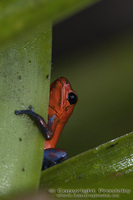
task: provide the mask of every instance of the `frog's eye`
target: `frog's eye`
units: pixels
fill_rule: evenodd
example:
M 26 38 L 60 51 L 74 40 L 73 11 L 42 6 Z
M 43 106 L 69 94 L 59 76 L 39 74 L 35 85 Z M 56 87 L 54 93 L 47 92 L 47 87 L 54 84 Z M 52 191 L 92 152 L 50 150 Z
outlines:
M 75 104 L 77 101 L 77 97 L 75 93 L 71 92 L 69 93 L 68 94 L 68 99 L 66 100 L 68 100 L 70 104 Z

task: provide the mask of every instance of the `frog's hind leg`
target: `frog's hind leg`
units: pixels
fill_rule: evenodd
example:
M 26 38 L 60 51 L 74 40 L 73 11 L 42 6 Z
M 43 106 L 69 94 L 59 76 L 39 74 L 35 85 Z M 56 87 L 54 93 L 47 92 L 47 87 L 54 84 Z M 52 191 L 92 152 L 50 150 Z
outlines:
M 62 162 L 66 160 L 67 160 L 67 152 L 63 150 L 59 149 L 49 148 L 51 149 L 45 149 L 44 151 L 43 162 L 42 166 L 42 170 L 49 168 Z

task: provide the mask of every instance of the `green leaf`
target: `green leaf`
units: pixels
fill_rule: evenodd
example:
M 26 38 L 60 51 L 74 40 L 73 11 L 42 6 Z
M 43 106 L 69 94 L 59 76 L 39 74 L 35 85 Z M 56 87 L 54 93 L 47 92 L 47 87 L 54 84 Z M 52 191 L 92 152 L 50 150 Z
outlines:
M 16 116 L 14 113 L 15 110 L 27 109 L 29 105 L 32 105 L 36 112 L 42 115 L 47 120 L 48 105 L 49 99 L 50 70 L 51 62 L 51 24 L 46 27 L 40 27 L 24 37 L 20 38 L 20 41 L 0 52 L 0 109 L 1 113 L 0 128 L 0 197 L 7 194 L 25 191 L 28 190 L 36 190 L 38 187 L 40 177 L 44 144 L 44 138 L 33 123 L 30 118 L 24 115 L 22 116 Z
M 18 193 L 33 190 L 37 190 L 40 177 L 44 143 L 44 139 L 38 130 L 36 126 L 33 126 L 33 122 L 26 116 L 17 116 L 14 114 L 14 110 L 25 109 L 30 105 L 32 105 L 36 112 L 43 116 L 47 121 L 47 116 L 49 96 L 50 73 L 51 61 L 51 34 L 52 36 L 51 20 L 56 22 L 71 14 L 96 1 L 97 0 L 82 0 L 84 1 L 76 0 L 72 1 L 52 0 L 25 1 L 19 0 L 7 0 L 0 3 L 0 52 L 0 107 L 1 113 L 0 128 L 1 132 L 0 145 L 0 198 L 14 193 Z
M 73 190 L 76 189 L 76 195 L 85 195 L 83 194 L 89 195 L 96 194 L 100 195 L 104 194 L 108 194 L 113 195 L 111 194 L 119 195 L 120 199 L 132 199 L 133 195 L 131 192 L 132 187 L 133 169 L 133 133 L 131 133 L 111 141 L 98 147 L 76 156 L 64 162 L 46 170 L 42 172 L 41 180 L 40 185 L 41 188 L 46 188 L 58 198 L 62 196 L 59 195 L 74 195 L 73 194 Z M 74 196 L 70 196 L 72 197 L 68 199 L 73 199 L 74 199 Z M 60 198 L 63 199 L 67 199 L 69 198 L 66 196 L 66 198 Z M 110 192 L 108 191 L 104 189 L 110 189 Z M 114 190 L 119 188 L 119 191 Z M 100 199 L 98 197 L 94 199 Z
M 46 23 L 50 21 L 56 22 L 60 20 L 61 20 L 67 16 L 69 16 L 75 12 L 79 10 L 80 10 L 86 6 L 91 4 L 97 1 L 97 0 L 67 0 L 64 1 L 60 0 L 36 0 L 38 1 L 32 0 L 29 1 L 25 0 L 8 0 L 0 2 L 0 42 L 2 42 L 8 39 L 9 38 L 14 37 L 18 35 L 27 29 L 29 29 L 29 30 L 36 25 L 40 24 L 45 22 Z

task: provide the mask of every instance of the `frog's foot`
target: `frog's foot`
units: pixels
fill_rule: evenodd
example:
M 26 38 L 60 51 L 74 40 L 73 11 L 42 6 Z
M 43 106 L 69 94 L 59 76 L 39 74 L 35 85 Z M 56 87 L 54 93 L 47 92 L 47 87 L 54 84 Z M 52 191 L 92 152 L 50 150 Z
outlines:
M 45 149 L 44 151 L 43 162 L 42 166 L 42 170 L 49 168 L 62 162 L 66 160 L 67 160 L 67 152 L 63 150 L 59 149 L 49 148 L 51 149 Z

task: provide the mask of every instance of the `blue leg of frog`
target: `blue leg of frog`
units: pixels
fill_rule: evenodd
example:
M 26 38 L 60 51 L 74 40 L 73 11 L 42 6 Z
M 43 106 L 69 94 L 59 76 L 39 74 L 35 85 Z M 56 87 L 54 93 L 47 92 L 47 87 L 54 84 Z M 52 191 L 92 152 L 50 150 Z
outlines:
M 43 160 L 42 169 L 43 170 L 44 170 L 60 163 L 66 160 L 67 158 L 67 152 L 66 152 L 63 150 L 52 148 L 50 149 L 48 149 L 44 150 Z
M 46 169 L 53 166 L 54 165 L 56 165 L 62 162 L 67 159 L 67 153 L 63 150 L 52 148 L 50 149 L 45 149 L 44 152 L 43 159 L 42 170 Z M 20 111 L 16 110 L 15 113 L 16 115 L 27 114 L 36 124 L 41 131 L 45 139 L 47 140 L 51 139 L 52 135 L 53 137 L 53 132 L 51 131 L 49 126 L 47 125 L 45 121 L 41 116 L 34 112 L 32 105 L 31 107 L 30 105 L 28 110 L 18 110 Z

